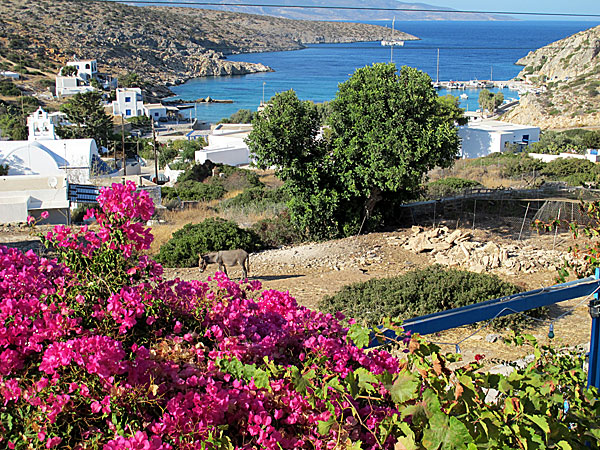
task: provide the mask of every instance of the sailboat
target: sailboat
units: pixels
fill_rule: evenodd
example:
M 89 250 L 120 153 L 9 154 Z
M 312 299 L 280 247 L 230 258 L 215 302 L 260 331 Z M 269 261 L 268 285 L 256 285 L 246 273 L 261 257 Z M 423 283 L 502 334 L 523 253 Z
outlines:
M 437 60 L 436 77 L 436 81 L 431 85 L 436 89 L 441 89 L 442 87 L 441 83 L 439 81 L 439 47 L 437 50 Z
M 392 34 L 390 40 L 382 40 L 381 43 L 382 46 L 404 46 L 404 41 L 402 40 L 396 40 L 394 36 L 395 31 L 394 27 L 395 21 L 395 15 L 392 22 Z

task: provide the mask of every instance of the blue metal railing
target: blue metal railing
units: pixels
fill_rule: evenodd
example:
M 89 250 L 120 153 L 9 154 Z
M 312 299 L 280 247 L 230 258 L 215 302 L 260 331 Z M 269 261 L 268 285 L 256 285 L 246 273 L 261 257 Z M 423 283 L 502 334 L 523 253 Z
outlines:
M 495 318 L 526 311 L 576 298 L 593 295 L 593 299 L 589 303 L 590 314 L 592 318 L 592 329 L 590 341 L 588 384 L 600 388 L 600 302 L 598 294 L 600 287 L 600 269 L 596 269 L 595 276 L 561 284 L 491 300 L 463 307 L 418 317 L 406 321 L 401 325 L 405 332 L 416 333 L 423 335 L 434 333 Z M 385 336 L 386 340 L 395 340 L 400 339 L 393 330 L 383 329 L 377 334 Z M 382 343 L 376 340 L 370 346 L 376 346 Z

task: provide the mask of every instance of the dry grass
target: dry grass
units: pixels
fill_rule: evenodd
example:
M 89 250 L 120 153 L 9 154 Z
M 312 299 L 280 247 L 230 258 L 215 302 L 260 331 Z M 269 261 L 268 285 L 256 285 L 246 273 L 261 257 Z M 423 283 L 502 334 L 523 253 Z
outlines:
M 446 169 L 437 168 L 429 172 L 428 177 L 430 181 L 434 181 L 448 177 L 455 177 L 477 181 L 487 188 L 503 188 L 510 187 L 517 188 L 526 186 L 528 180 L 515 179 L 507 178 L 502 175 L 502 165 L 480 165 L 474 164 L 473 160 L 457 160 L 453 167 Z

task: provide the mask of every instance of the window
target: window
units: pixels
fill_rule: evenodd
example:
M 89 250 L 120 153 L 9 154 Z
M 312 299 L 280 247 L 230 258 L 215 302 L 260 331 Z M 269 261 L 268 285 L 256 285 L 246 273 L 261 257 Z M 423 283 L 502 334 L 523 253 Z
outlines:
M 89 63 L 85 65 L 85 68 L 89 70 L 90 68 L 90 64 Z
M 155 117 L 158 117 L 159 115 L 158 111 L 157 113 L 156 111 L 154 114 Z
M 529 142 L 529 134 L 524 134 L 522 138 L 522 142 L 527 143 Z
M 131 109 L 126 109 L 126 116 L 131 116 Z
M 131 97 L 127 96 L 126 98 L 125 96 L 125 102 L 127 103 L 131 102 Z

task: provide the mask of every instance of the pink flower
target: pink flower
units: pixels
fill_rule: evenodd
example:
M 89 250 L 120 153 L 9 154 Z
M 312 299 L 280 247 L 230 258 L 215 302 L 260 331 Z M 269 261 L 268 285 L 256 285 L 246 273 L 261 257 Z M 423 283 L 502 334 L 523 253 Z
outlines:
M 47 211 L 43 211 L 41 214 L 42 219 L 47 219 L 49 216 L 49 212 Z

